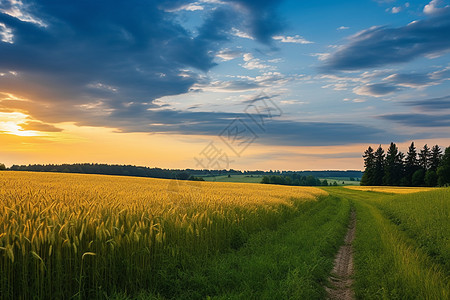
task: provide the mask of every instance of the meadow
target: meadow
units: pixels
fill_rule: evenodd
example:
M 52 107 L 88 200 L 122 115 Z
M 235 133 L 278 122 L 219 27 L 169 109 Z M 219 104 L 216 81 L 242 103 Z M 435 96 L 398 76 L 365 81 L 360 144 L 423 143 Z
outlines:
M 356 236 L 354 243 L 355 277 L 354 289 L 357 299 L 450 299 L 450 271 L 449 267 L 450 255 L 450 188 L 439 188 L 367 187 L 345 187 L 327 191 L 337 196 L 349 199 L 355 208 L 357 217 Z

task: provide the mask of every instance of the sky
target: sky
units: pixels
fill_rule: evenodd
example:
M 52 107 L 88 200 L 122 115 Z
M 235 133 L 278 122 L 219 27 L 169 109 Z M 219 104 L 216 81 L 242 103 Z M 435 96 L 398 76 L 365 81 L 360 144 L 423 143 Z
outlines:
M 369 145 L 375 147 L 395 142 L 404 153 L 412 140 L 420 149 L 424 144 L 450 147 L 450 2 L 445 0 L 419 1 L 381 0 L 339 1 L 260 0 L 136 1 L 0 0 L 0 162 L 10 166 L 14 164 L 90 162 L 141 165 L 150 167 L 173 168 L 263 170 L 286 170 L 363 169 L 362 153 Z

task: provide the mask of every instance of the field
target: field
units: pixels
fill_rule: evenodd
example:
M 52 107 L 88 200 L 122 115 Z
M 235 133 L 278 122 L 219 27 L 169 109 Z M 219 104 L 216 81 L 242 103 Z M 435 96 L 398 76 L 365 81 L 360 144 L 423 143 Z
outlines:
M 335 187 L 320 188 L 267 185 L 247 183 L 198 182 L 96 175 L 17 172 L 0 172 L 0 299 L 208 299 L 326 299 L 333 261 L 346 233 L 351 211 L 356 213 L 356 236 L 352 244 L 354 259 L 353 290 L 358 299 L 448 299 L 450 266 L 450 189 Z
M 50 294 L 57 298 L 69 295 L 96 297 L 115 291 L 138 290 L 144 287 L 167 294 L 172 273 L 216 254 L 239 248 L 245 243 L 248 235 L 266 229 L 274 228 L 294 216 L 306 202 L 316 202 L 317 198 L 328 194 L 322 190 L 314 188 L 267 186 L 256 184 L 238 184 L 179 181 L 92 175 L 39 173 L 1 172 L 0 177 L 0 248 L 2 252 L 0 285 L 2 298 L 16 298 L 19 294 L 26 299 L 32 295 L 41 299 Z
M 356 238 L 354 243 L 355 281 L 354 287 L 357 299 L 449 299 L 450 283 L 449 284 L 450 267 L 450 188 L 439 189 L 417 188 L 378 187 L 361 189 L 352 187 L 328 189 L 329 192 L 339 197 L 349 199 L 355 207 L 357 217 Z
M 263 176 L 259 175 L 252 175 L 254 176 L 246 175 L 231 175 L 229 178 L 228 175 L 220 175 L 222 176 L 218 176 L 204 177 L 202 178 L 206 181 L 219 182 L 231 182 L 252 183 L 260 183 L 262 179 Z

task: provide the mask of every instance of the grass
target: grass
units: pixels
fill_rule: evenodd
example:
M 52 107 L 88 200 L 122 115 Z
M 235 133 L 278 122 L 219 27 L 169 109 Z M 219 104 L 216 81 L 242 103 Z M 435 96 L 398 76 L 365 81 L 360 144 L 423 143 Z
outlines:
M 219 182 L 230 182 L 251 183 L 260 183 L 262 179 L 263 176 L 259 175 L 252 175 L 254 176 L 246 175 L 231 175 L 229 178 L 228 175 L 220 175 L 222 176 L 204 177 L 202 178 L 206 181 Z
M 249 237 L 247 243 L 240 249 L 221 255 L 215 256 L 210 260 L 193 266 L 188 270 L 182 271 L 166 282 L 172 285 L 171 293 L 163 296 L 176 299 L 323 299 L 325 295 L 324 287 L 333 262 L 334 256 L 345 234 L 350 208 L 349 201 L 333 197 L 323 197 L 317 202 L 305 203 L 299 215 L 281 225 L 275 230 L 264 230 Z M 162 294 L 143 294 L 147 297 L 155 299 Z
M 448 271 L 448 260 L 446 249 L 448 250 L 449 231 L 448 204 L 450 200 L 450 190 L 439 190 L 414 194 L 394 194 L 395 191 L 405 193 L 402 188 L 391 188 L 388 193 L 384 193 L 369 191 L 364 192 L 341 188 L 336 188 L 328 191 L 332 194 L 351 200 L 356 209 L 357 214 L 356 237 L 354 242 L 355 270 L 355 290 L 357 298 L 364 299 L 448 299 L 450 289 Z
M 382 186 L 348 186 L 347 188 L 354 190 L 361 191 L 365 191 L 385 193 L 398 194 L 407 194 L 421 192 L 432 191 L 436 189 L 436 188 L 429 187 L 431 188 L 419 187 L 402 187 Z

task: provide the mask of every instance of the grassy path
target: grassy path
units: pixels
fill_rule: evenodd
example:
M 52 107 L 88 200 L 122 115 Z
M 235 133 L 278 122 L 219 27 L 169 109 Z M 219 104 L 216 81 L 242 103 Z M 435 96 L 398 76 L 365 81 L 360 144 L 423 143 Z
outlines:
M 357 215 L 357 223 L 356 236 L 354 244 L 355 276 L 354 288 L 356 297 L 360 299 L 450 299 L 450 290 L 447 253 L 448 247 L 449 235 L 447 230 L 449 222 L 448 216 L 449 190 L 417 194 L 413 202 L 408 202 L 411 195 L 399 195 L 371 192 L 352 191 L 344 188 L 326 189 L 333 195 L 350 200 L 355 208 Z M 440 219 L 436 222 L 424 222 L 423 227 L 416 226 L 422 218 Z M 395 211 L 390 207 L 394 205 L 400 208 Z M 416 221 L 407 223 L 415 216 Z M 433 236 L 433 232 L 440 233 Z M 415 209 L 412 205 L 418 205 Z M 431 201 L 436 198 L 435 202 Z
M 355 237 L 356 227 L 356 213 L 353 207 L 351 211 L 351 216 L 346 236 L 345 235 L 344 243 L 339 249 L 334 262 L 334 266 L 329 279 L 332 287 L 326 288 L 328 298 L 334 300 L 350 300 L 354 299 L 354 292 L 352 287 L 353 283 L 353 275 L 354 271 L 353 262 L 354 261 L 353 254 L 353 242 Z

